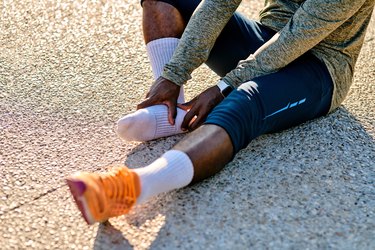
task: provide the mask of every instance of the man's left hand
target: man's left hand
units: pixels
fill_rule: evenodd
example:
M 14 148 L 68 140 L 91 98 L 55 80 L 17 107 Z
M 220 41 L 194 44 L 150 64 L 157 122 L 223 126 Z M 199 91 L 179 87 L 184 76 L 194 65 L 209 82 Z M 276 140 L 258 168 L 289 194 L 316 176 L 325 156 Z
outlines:
M 224 98 L 220 92 L 219 88 L 216 86 L 214 86 L 209 88 L 188 102 L 183 104 L 178 104 L 178 107 L 189 112 L 187 112 L 181 125 L 181 129 L 190 131 L 194 130 L 200 126 L 204 122 L 208 115 L 213 109 L 217 105 L 221 102 Z

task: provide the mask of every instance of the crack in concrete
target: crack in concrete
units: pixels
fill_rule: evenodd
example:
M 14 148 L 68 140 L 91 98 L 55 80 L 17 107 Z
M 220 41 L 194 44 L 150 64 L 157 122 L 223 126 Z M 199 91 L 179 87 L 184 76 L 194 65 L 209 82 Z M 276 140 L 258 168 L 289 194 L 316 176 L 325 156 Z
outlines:
M 59 189 L 65 186 L 65 184 L 62 184 L 57 187 L 51 189 L 35 197 L 29 201 L 25 202 L 26 203 L 19 204 L 13 207 L 3 211 L 2 214 L 3 215 L 5 215 L 15 210 L 31 203 L 38 200 L 43 197 L 58 190 Z

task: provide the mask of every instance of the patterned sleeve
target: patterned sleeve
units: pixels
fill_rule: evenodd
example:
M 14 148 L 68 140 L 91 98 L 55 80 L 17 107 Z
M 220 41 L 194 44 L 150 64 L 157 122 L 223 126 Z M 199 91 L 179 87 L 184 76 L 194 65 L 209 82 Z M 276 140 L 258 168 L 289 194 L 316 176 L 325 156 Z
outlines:
M 204 0 L 197 8 L 189 22 L 182 36 L 178 46 L 170 62 L 165 67 L 162 76 L 178 85 L 184 84 L 187 80 L 191 79 L 191 73 L 203 63 L 206 61 L 213 46 L 218 36 L 237 8 L 242 0 Z
M 307 0 L 300 6 L 284 28 L 274 35 L 267 43 L 262 46 L 252 55 L 247 59 L 240 62 L 237 68 L 228 73 L 222 80 L 236 87 L 244 82 L 260 76 L 274 72 L 285 66 L 315 46 L 357 12 L 366 0 Z

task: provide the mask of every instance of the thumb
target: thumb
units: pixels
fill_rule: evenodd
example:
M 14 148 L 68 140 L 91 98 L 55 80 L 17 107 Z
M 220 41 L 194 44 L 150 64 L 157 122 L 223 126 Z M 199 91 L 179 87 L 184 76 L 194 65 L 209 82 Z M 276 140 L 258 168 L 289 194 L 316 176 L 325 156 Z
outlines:
M 177 104 L 177 107 L 185 111 L 189 111 L 190 110 L 192 105 L 190 105 L 187 103 L 180 103 L 182 104 Z
M 155 105 L 155 101 L 154 103 L 153 99 L 147 98 L 146 100 L 137 105 L 137 110 L 139 109 L 146 108 L 150 106 Z
M 174 125 L 175 123 L 175 119 L 177 115 L 177 108 L 176 103 L 170 102 L 166 102 L 168 103 L 164 103 L 168 106 L 168 120 L 171 125 Z
M 197 98 L 196 97 L 194 98 L 188 102 L 179 104 L 176 105 L 181 109 L 182 109 L 186 111 L 188 111 L 193 107 L 195 102 L 196 102 Z

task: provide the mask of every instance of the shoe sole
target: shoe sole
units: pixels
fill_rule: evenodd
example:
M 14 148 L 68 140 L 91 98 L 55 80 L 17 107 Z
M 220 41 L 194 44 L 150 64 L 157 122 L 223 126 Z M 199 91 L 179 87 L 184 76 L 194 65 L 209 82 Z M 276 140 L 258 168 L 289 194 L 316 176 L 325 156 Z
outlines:
M 84 182 L 70 178 L 66 179 L 67 184 L 74 199 L 76 204 L 87 224 L 91 225 L 92 224 L 96 222 L 91 214 L 87 203 L 85 198 L 84 193 L 86 190 L 86 186 Z

